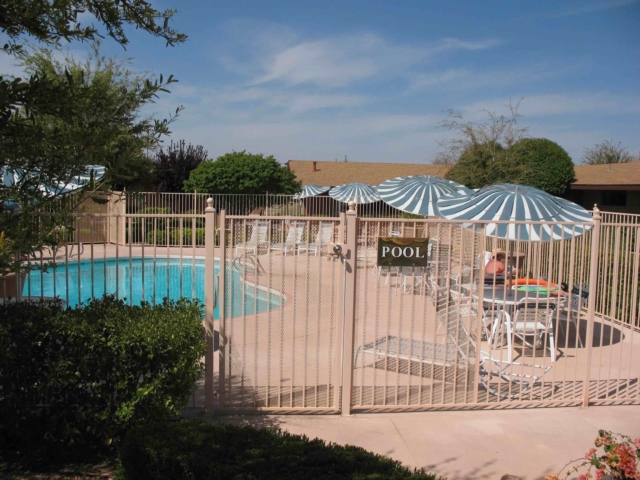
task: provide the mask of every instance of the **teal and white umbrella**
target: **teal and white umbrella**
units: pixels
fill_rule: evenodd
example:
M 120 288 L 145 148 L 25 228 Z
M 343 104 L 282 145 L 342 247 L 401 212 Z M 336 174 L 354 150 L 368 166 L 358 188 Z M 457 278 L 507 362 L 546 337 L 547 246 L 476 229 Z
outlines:
M 441 215 L 446 218 L 463 222 L 485 222 L 484 228 L 487 235 L 510 240 L 535 241 L 545 241 L 566 239 L 583 234 L 592 227 L 592 218 L 589 212 L 575 203 L 553 196 L 543 191 L 530 187 L 511 184 L 500 184 L 484 187 L 471 195 L 439 199 L 436 205 Z M 542 224 L 515 223 L 533 221 L 547 222 Z M 562 226 L 561 222 L 576 223 Z M 498 221 L 507 221 L 512 223 L 492 223 Z M 465 226 L 472 226 L 476 223 L 469 223 Z
M 419 175 L 417 176 L 404 176 L 384 181 L 377 189 L 380 197 L 384 202 L 397 209 L 411 214 L 429 216 L 439 216 L 437 202 L 440 198 L 458 196 L 464 194 L 468 194 L 468 190 L 463 186 L 452 181 L 429 175 Z
M 87 165 L 83 174 L 73 177 L 68 181 L 53 181 L 49 180 L 41 181 L 39 172 L 26 172 L 21 169 L 10 169 L 6 167 L 0 170 L 1 184 L 8 189 L 23 182 L 32 184 L 47 197 L 55 197 L 75 192 L 90 185 L 92 181 L 96 182 L 101 180 L 105 177 L 106 169 L 104 166 L 96 165 Z M 19 206 L 10 200 L 7 204 L 10 208 L 19 208 Z
M 331 187 L 325 186 L 320 186 L 313 184 L 309 185 L 304 185 L 301 192 L 292 197 L 297 200 L 319 195 L 323 194 L 330 190 Z
M 376 187 L 360 182 L 356 182 L 334 187 L 329 191 L 329 196 L 338 201 L 346 203 L 354 202 L 357 204 L 364 204 L 373 203 L 380 200 Z

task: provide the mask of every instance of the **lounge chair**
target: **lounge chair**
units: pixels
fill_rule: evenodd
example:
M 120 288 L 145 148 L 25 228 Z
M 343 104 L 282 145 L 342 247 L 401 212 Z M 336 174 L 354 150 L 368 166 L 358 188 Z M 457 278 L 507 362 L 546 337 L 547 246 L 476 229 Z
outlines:
M 360 353 L 373 355 L 375 359 L 387 357 L 387 358 L 460 369 L 466 371 L 458 375 L 448 376 L 442 371 L 443 378 L 435 380 L 451 381 L 468 380 L 473 378 L 472 373 L 476 367 L 474 360 L 478 363 L 479 381 L 490 394 L 506 399 L 517 398 L 532 388 L 552 368 L 547 366 L 531 365 L 494 358 L 490 353 L 481 351 L 477 354 L 476 343 L 468 331 L 456 304 L 441 288 L 437 294 L 436 314 L 438 324 L 446 329 L 446 339 L 444 343 L 426 342 L 392 335 L 386 336 L 360 347 L 355 354 L 354 365 L 357 365 L 357 360 Z M 409 375 L 416 370 L 408 367 Z
M 304 251 L 309 252 L 313 252 L 315 256 L 321 253 L 324 248 L 332 241 L 334 233 L 334 224 L 331 222 L 321 222 L 318 232 L 316 234 L 314 241 L 308 244 L 304 243 L 298 244 L 298 254 Z
M 296 222 L 290 224 L 285 241 L 281 243 L 277 243 L 269 245 L 269 251 L 282 251 L 285 256 L 287 252 L 291 251 L 295 252 L 299 245 L 301 245 L 304 234 L 305 226 L 305 222 Z
M 239 249 L 244 249 L 245 251 L 251 251 L 257 255 L 258 248 L 263 248 L 268 246 L 268 237 L 269 223 L 264 221 L 257 221 L 252 225 L 251 230 L 250 238 L 244 242 L 235 245 L 235 254 L 237 255 Z

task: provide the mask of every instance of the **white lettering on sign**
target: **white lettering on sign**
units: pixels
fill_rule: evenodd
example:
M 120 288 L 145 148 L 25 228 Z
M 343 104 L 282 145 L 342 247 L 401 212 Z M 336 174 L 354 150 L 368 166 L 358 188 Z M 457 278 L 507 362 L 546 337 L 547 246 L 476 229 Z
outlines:
M 389 253 L 395 258 L 398 258 L 402 256 L 409 258 L 415 257 L 416 258 L 426 258 L 420 251 L 421 247 L 413 247 L 405 247 L 403 250 L 401 247 L 397 247 L 391 248 L 383 245 L 382 250 L 382 257 L 386 258 Z

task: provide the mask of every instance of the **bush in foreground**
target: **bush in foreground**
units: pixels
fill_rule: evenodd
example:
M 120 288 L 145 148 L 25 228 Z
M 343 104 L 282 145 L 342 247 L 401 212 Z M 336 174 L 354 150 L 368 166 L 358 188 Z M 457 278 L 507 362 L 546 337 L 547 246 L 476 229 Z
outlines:
M 200 305 L 186 301 L 166 302 L 160 305 L 129 306 L 122 301 L 107 296 L 76 309 L 63 309 L 58 302 L 25 302 L 0 304 L 0 437 L 15 454 L 23 453 L 32 462 L 46 463 L 85 452 L 90 447 L 115 444 L 130 426 L 176 417 L 184 407 L 202 370 L 201 359 L 205 349 Z
M 413 472 L 394 460 L 368 452 L 360 447 L 328 444 L 319 439 L 311 440 L 304 436 L 293 435 L 286 432 L 225 424 L 215 425 L 193 421 L 181 421 L 169 423 L 142 426 L 130 430 L 120 449 L 120 457 L 124 478 L 128 480 L 178 480 L 187 479 L 194 480 L 215 478 L 278 479 L 395 479 L 436 480 L 435 476 L 419 471 Z

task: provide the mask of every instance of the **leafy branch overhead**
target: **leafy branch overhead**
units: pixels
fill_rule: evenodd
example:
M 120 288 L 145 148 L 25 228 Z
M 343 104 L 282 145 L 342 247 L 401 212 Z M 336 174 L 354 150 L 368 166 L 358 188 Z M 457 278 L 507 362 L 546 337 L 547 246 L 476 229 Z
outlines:
M 142 0 L 57 0 L 53 2 L 46 0 L 4 0 L 0 6 L 0 30 L 9 37 L 10 42 L 3 47 L 6 52 L 14 52 L 20 48 L 19 39 L 25 35 L 32 37 L 41 42 L 53 45 L 58 44 L 61 40 L 72 41 L 96 40 L 103 37 L 98 27 L 102 25 L 107 35 L 123 46 L 129 43 L 124 31 L 125 24 L 132 25 L 166 41 L 168 45 L 175 45 L 184 42 L 187 36 L 171 28 L 169 22 L 177 10 L 166 10 L 162 12 L 154 9 L 149 2 Z M 79 17 L 88 13 L 92 15 L 94 22 L 83 24 Z
M 133 26 L 165 40 L 168 46 L 185 42 L 186 36 L 170 26 L 175 10 L 158 11 L 144 0 L 4 0 L 0 5 L 0 30 L 8 39 L 1 54 L 14 56 L 23 63 L 28 78 L 14 78 L 0 75 L 0 170 L 20 172 L 20 179 L 13 186 L 0 188 L 0 228 L 23 254 L 42 250 L 52 229 L 65 226 L 64 214 L 34 229 L 29 226 L 29 216 L 57 200 L 55 192 L 43 192 L 39 184 L 66 185 L 72 178 L 86 173 L 86 165 L 97 164 L 108 167 L 104 186 L 135 186 L 152 174 L 152 165 L 145 152 L 156 149 L 162 137 L 170 133 L 169 126 L 180 112 L 181 106 L 167 120 L 142 116 L 140 108 L 155 101 L 175 81 L 174 76 L 153 78 L 132 72 L 127 67 L 127 62 L 99 56 L 96 40 L 108 36 L 124 47 L 129 43 L 124 27 Z M 23 48 L 27 39 L 37 40 L 49 47 L 57 47 L 64 41 L 94 41 L 92 55 L 86 63 L 80 63 L 68 57 L 62 62 L 56 61 L 51 51 L 44 49 Z M 8 266 L 0 264 L 0 273 Z

